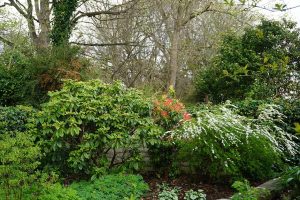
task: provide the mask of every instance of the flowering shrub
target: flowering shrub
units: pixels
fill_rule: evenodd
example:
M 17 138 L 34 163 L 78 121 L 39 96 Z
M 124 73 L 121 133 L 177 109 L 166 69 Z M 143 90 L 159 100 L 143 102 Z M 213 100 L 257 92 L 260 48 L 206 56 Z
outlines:
M 170 130 L 174 130 L 182 125 L 184 121 L 187 121 L 191 119 L 191 115 L 186 111 L 184 106 L 179 100 L 170 98 L 166 96 L 162 96 L 162 98 L 158 100 L 154 101 L 153 116 L 156 124 L 160 126 L 162 130 L 163 129 L 160 142 L 153 145 L 148 145 L 148 150 L 150 157 L 151 162 L 154 168 L 156 169 L 158 173 L 162 173 L 165 176 L 170 176 L 170 171 L 176 172 L 176 167 L 173 162 L 175 156 L 177 152 L 177 145 L 170 136 Z
M 275 124 L 283 121 L 280 119 L 283 117 L 273 105 L 269 105 L 260 111 L 259 119 L 250 119 L 236 114 L 226 106 L 216 107 L 210 110 L 202 110 L 197 113 L 197 118 L 193 121 L 184 124 L 182 130 L 173 131 L 174 136 L 180 141 L 179 150 L 179 156 L 182 161 L 188 162 L 193 169 L 197 170 L 201 173 L 211 178 L 215 179 L 244 176 L 245 177 L 258 178 L 256 177 L 264 178 L 269 177 L 272 173 L 274 166 L 280 167 L 282 164 L 281 160 L 288 154 L 297 154 L 297 144 L 293 141 L 293 137 Z
M 185 110 L 185 107 L 179 100 L 175 99 L 169 98 L 166 96 L 162 96 L 162 98 L 158 100 L 154 101 L 154 107 L 153 112 L 154 118 L 157 124 L 161 126 L 165 131 L 168 131 L 178 127 L 183 121 L 187 121 L 191 119 L 191 115 Z

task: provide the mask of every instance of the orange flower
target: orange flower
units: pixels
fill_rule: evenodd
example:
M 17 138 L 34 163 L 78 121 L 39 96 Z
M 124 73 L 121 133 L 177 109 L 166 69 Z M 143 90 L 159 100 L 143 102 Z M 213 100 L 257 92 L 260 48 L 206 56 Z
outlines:
M 164 103 L 164 106 L 170 106 L 173 102 L 173 100 L 169 98 L 167 98 Z
M 189 113 L 185 112 L 183 115 L 183 120 L 186 121 L 191 120 L 191 115 Z
M 161 115 L 164 117 L 168 117 L 169 116 L 167 111 L 161 111 Z
M 180 112 L 184 107 L 182 103 L 176 103 L 178 104 L 174 104 L 172 107 L 173 110 L 177 112 Z

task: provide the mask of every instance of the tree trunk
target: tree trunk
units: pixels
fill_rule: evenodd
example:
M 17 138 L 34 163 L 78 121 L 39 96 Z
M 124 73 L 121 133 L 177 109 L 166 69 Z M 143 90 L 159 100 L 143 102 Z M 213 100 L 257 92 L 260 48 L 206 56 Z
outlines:
M 36 49 L 39 50 L 45 49 L 49 47 L 50 39 L 50 29 L 51 31 L 50 22 L 50 4 L 49 0 L 34 0 L 35 4 L 35 9 L 39 22 L 40 32 L 35 43 Z
M 175 28 L 171 38 L 170 58 L 170 63 L 169 86 L 172 86 L 174 89 L 176 85 L 176 80 L 178 68 L 178 56 L 179 42 L 180 30 L 177 28 Z

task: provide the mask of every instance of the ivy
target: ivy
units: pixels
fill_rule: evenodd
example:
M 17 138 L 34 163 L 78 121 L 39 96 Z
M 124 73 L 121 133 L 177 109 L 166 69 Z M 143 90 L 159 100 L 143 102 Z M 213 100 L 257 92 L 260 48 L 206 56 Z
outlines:
M 72 28 L 74 24 L 73 23 L 71 19 L 78 5 L 78 0 L 55 0 L 53 3 L 53 12 L 54 16 L 53 27 L 51 36 L 52 40 L 54 46 L 57 46 L 62 45 L 67 43 L 69 38 L 70 38 Z

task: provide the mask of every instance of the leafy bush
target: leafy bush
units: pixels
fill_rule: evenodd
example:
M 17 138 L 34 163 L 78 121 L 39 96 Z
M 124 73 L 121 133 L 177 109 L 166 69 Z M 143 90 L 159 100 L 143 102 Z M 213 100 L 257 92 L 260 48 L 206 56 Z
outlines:
M 240 182 L 242 181 L 235 181 L 232 186 L 235 189 L 239 192 L 235 194 L 234 194 L 231 199 L 234 200 L 254 200 L 263 199 L 263 197 L 267 198 L 270 194 L 270 193 L 267 189 L 261 188 L 255 188 L 250 186 L 248 181 Z
M 294 134 L 295 133 L 294 126 L 295 123 L 300 122 L 300 101 L 298 100 L 284 100 L 280 99 L 274 100 L 257 100 L 247 99 L 247 100 L 235 102 L 234 105 L 238 106 L 237 107 L 237 112 L 242 115 L 245 116 L 254 118 L 258 118 L 260 107 L 262 107 L 266 104 L 274 104 L 279 106 L 278 108 L 281 113 L 285 116 L 282 120 L 284 121 L 284 124 L 280 124 L 286 126 L 282 126 L 283 129 L 292 134 Z
M 81 181 L 82 182 L 73 183 L 70 187 L 75 190 L 76 190 L 80 198 L 84 200 L 119 200 L 127 198 L 139 199 L 149 190 L 148 185 L 144 182 L 142 177 L 138 175 L 105 175 L 100 178 L 95 180 L 91 182 L 87 182 Z
M 87 74 L 89 74 L 89 70 L 87 68 L 87 61 L 78 57 L 80 50 L 76 47 L 55 47 L 35 53 L 32 47 L 24 42 L 14 45 L 14 48 L 7 46 L 5 49 L 0 55 L 0 106 L 12 106 L 21 104 L 26 105 L 32 105 L 37 107 L 48 99 L 47 96 L 47 92 L 59 89 L 62 84 L 62 79 L 66 79 L 81 80 L 87 78 Z
M 285 171 L 282 175 L 280 179 L 281 184 L 286 188 L 292 191 L 290 195 L 295 198 L 300 196 L 300 167 L 298 166 L 296 167 L 292 167 Z
M 34 87 L 34 83 L 31 82 L 31 72 L 33 72 L 29 69 L 30 63 L 30 59 L 28 58 L 32 56 L 32 51 L 28 50 L 30 49 L 23 40 L 22 45 L 17 45 L 13 48 L 7 47 L 0 55 L 0 106 L 9 106 L 17 104 L 24 101 L 28 96 L 32 95 L 32 91 Z M 23 47 L 26 46 L 26 48 Z
M 44 161 L 51 166 L 56 167 L 62 172 L 64 176 L 74 173 L 84 175 L 100 175 L 104 173 L 108 170 L 138 169 L 141 158 L 139 150 L 147 143 L 153 144 L 157 141 L 158 129 L 154 124 L 150 116 L 151 104 L 137 91 L 133 89 L 127 89 L 119 83 L 115 83 L 111 85 L 104 84 L 97 80 L 86 82 L 75 82 L 70 80 L 65 82 L 64 87 L 59 91 L 49 93 L 50 97 L 49 102 L 44 104 L 41 110 L 38 114 L 38 125 L 41 130 L 39 137 L 39 142 L 45 154 Z M 112 154 L 110 158 L 107 157 L 108 152 Z
M 209 100 L 216 103 L 228 100 L 241 100 L 250 97 L 256 99 L 262 99 L 284 97 L 288 96 L 295 99 L 299 97 L 299 68 L 298 50 L 300 42 L 300 32 L 295 23 L 286 20 L 278 21 L 263 20 L 255 27 L 249 27 L 244 30 L 243 34 L 239 35 L 232 33 L 226 35 L 220 45 L 220 49 L 212 65 L 201 70 L 196 78 L 196 84 L 197 92 L 200 98 L 209 97 Z
M 11 199 L 15 200 L 22 199 L 24 189 L 29 187 L 35 180 L 36 176 L 35 171 L 39 164 L 40 151 L 39 147 L 34 144 L 35 138 L 33 133 L 34 129 L 32 129 L 33 125 L 29 122 L 32 109 L 27 107 L 8 107 L 6 108 L 0 108 L 0 159 L 0 191 L 6 200 Z
M 206 200 L 206 195 L 203 191 L 203 190 L 200 189 L 196 191 L 192 190 L 190 190 L 185 193 L 184 200 Z
M 4 134 L 10 132 L 18 131 L 23 132 L 28 130 L 32 127 L 28 127 L 30 119 L 31 121 L 35 111 L 30 107 L 22 106 L 17 106 L 15 107 L 0 107 L 0 134 Z
M 197 113 L 197 118 L 192 122 L 185 123 L 182 130 L 178 130 L 173 132 L 175 138 L 179 139 L 180 144 L 179 153 L 179 159 L 184 162 L 188 162 L 194 170 L 213 179 L 230 178 L 238 177 L 242 176 L 257 179 L 262 179 L 271 176 L 274 166 L 280 167 L 282 164 L 281 160 L 286 153 L 293 154 L 297 154 L 297 145 L 292 140 L 292 136 L 288 134 L 278 127 L 275 123 L 282 115 L 271 105 L 262 110 L 258 119 L 250 119 L 236 114 L 228 108 L 231 104 L 226 106 L 216 107 L 210 110 L 202 110 Z
M 64 187 L 58 183 L 54 184 L 45 184 L 41 190 L 39 195 L 38 196 L 37 200 L 82 200 L 84 199 L 80 198 L 76 190 L 73 189 L 69 187 Z M 31 199 L 35 197 L 31 196 Z M 32 193 L 31 195 L 33 195 Z

